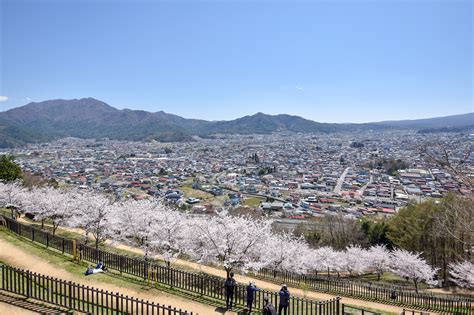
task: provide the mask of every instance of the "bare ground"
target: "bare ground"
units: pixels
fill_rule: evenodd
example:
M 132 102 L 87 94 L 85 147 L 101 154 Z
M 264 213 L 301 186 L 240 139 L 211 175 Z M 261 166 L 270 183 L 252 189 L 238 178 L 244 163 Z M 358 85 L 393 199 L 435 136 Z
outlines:
M 344 297 L 341 300 L 342 303 L 360 307 L 365 307 L 375 309 L 386 312 L 390 312 L 400 314 L 404 308 L 396 306 L 356 299 Z M 210 274 L 222 277 L 226 277 L 226 272 L 220 269 L 184 260 L 177 260 L 174 265 L 187 267 Z M 289 289 L 292 295 L 302 297 L 306 297 L 310 299 L 325 300 L 332 299 L 338 296 L 329 294 L 312 291 L 308 291 L 306 295 L 304 293 L 301 289 L 289 286 Z M 243 275 L 236 275 L 236 280 L 241 283 L 247 283 L 250 281 L 255 281 L 256 285 L 260 288 L 272 291 L 280 291 L 280 286 L 273 283 L 250 277 Z M 137 248 L 111 241 L 106 241 L 107 245 L 117 248 L 144 255 L 142 250 Z M 63 230 L 78 233 L 83 233 L 83 230 L 77 228 L 59 227 Z M 22 218 L 18 220 L 28 224 L 28 222 Z M 154 258 L 161 259 L 160 255 L 156 255 Z M 437 313 L 429 313 L 433 315 Z
M 179 297 L 163 292 L 157 290 L 153 290 L 153 294 L 142 292 L 128 288 L 125 288 L 110 284 L 106 284 L 90 281 L 87 277 L 70 273 L 65 270 L 52 265 L 40 257 L 31 254 L 9 243 L 3 239 L 0 239 L 0 260 L 1 260 L 15 267 L 26 269 L 39 273 L 82 284 L 92 286 L 97 288 L 119 293 L 130 296 L 166 305 L 171 305 L 174 307 L 198 313 L 202 315 L 207 314 L 222 314 L 213 307 Z M 0 314 L 11 314 L 1 312 Z
M 48 304 L 36 301 L 12 294 L 3 292 L 0 292 L 0 314 L 17 315 L 44 314 L 66 314 L 65 309 L 56 307 Z

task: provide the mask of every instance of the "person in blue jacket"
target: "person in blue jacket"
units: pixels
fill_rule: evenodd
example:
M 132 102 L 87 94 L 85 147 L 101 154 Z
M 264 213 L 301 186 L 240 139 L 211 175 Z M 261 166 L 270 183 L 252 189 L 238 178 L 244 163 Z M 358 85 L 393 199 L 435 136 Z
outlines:
M 255 296 L 255 291 L 256 293 L 259 289 L 256 287 L 255 282 L 251 281 L 253 282 L 249 282 L 249 284 L 247 287 L 247 303 L 248 313 L 249 315 L 252 311 L 253 304 Z
M 279 300 L 279 307 L 278 314 L 281 315 L 283 310 L 284 314 L 285 315 L 287 315 L 287 309 L 289 304 L 290 298 L 290 294 L 286 284 L 283 284 L 281 290 L 279 291 L 279 295 L 280 299 Z
M 226 294 L 226 309 L 228 310 L 232 310 L 232 308 L 234 297 L 234 292 L 237 285 L 236 281 L 234 278 L 234 274 L 235 273 L 231 272 L 224 285 Z

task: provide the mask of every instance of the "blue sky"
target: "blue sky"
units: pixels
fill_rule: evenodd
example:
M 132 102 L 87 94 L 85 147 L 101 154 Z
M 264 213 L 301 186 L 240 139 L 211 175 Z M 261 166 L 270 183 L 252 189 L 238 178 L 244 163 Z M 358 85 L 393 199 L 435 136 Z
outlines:
M 116 107 L 168 112 L 191 118 L 214 120 L 232 119 L 257 112 L 294 114 L 322 122 L 359 122 L 441 116 L 473 111 L 473 5 L 471 1 L 442 0 L 436 1 L 418 0 L 246 1 L 91 1 L 1 0 L 1 50 L 0 110 L 48 99 L 94 97 Z

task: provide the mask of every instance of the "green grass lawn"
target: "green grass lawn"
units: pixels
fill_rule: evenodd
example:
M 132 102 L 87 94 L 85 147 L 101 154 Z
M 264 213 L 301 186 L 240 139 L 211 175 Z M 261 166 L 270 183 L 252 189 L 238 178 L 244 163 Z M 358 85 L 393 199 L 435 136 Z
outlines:
M 348 307 L 344 309 L 344 314 L 355 314 L 359 315 L 362 314 L 360 310 L 356 309 L 359 308 L 361 308 L 360 307 L 348 304 L 346 305 Z M 398 313 L 388 312 L 381 311 L 376 309 L 365 307 L 363 308 L 367 311 L 368 311 L 376 313 L 380 313 L 382 315 L 399 315 Z M 354 307 L 354 309 L 349 308 L 351 307 Z M 366 311 L 365 314 L 368 314 Z
M 208 305 L 222 307 L 224 301 L 204 296 L 200 296 L 199 294 L 171 287 L 163 284 L 155 283 L 151 283 L 140 278 L 120 273 L 112 270 L 107 273 L 102 273 L 96 274 L 92 277 L 87 277 L 88 283 L 92 282 L 90 285 L 94 286 L 94 283 L 110 284 L 124 288 L 128 288 L 140 292 L 151 294 L 156 290 L 165 292 Z M 44 260 L 50 264 L 66 271 L 78 277 L 83 276 L 89 264 L 86 262 L 75 262 L 71 256 L 62 254 L 55 250 L 27 240 L 15 234 L 10 232 L 5 227 L 0 227 L 0 239 L 9 242 L 23 251 L 27 252 Z M 4 260 L 2 263 L 7 264 Z
M 60 260 L 51 261 L 52 264 L 56 264 L 70 272 L 79 274 L 83 273 L 88 264 L 78 264 L 72 260 L 72 257 L 62 255 L 62 254 L 54 250 L 46 249 L 44 246 L 27 241 L 26 239 L 9 232 L 4 228 L 0 228 L 0 235 L 2 238 L 7 237 L 7 240 L 26 250 L 33 252 L 32 248 L 36 248 L 35 255 L 42 257 L 49 261 L 52 259 L 58 259 Z M 391 283 L 411 287 L 412 284 L 401 278 L 391 273 L 385 273 L 382 277 L 381 282 L 390 285 Z M 105 245 L 101 245 L 101 249 L 120 254 L 136 257 L 142 257 L 141 255 L 130 251 L 116 248 L 112 246 Z M 84 239 L 83 235 L 69 231 L 58 229 L 56 233 L 57 235 L 82 241 Z M 378 281 L 376 275 L 366 275 L 359 278 L 355 278 L 355 280 L 370 281 L 375 284 Z M 121 281 L 136 281 L 143 286 L 143 280 L 130 276 L 125 276 L 126 280 L 123 280 L 124 276 L 121 276 Z M 30 225 L 33 225 L 40 228 L 42 223 L 29 220 L 27 220 Z M 178 268 L 196 272 L 196 269 L 181 267 Z M 96 280 L 106 275 L 99 274 Z M 51 227 L 45 226 L 47 229 L 51 230 Z M 120 282 L 116 285 L 124 285 Z M 391 313 L 382 313 L 386 315 Z
M 179 189 L 183 191 L 186 198 L 191 197 L 197 198 L 202 200 L 203 201 L 207 202 L 211 202 L 215 199 L 214 195 L 211 194 L 197 189 L 192 188 L 191 186 L 185 185 L 184 186 L 180 186 Z
M 56 266 L 76 275 L 82 275 L 89 264 L 85 262 L 79 263 L 73 260 L 71 256 L 62 254 L 54 249 L 47 249 L 42 245 L 29 241 L 22 237 L 10 232 L 5 227 L 0 227 L 0 238 L 5 240 L 10 243 L 31 254 L 42 258 L 52 265 Z M 140 278 L 128 275 L 121 275 L 117 272 L 111 272 L 107 274 L 96 274 L 91 280 L 98 283 L 110 283 L 121 287 L 132 288 L 139 291 L 147 292 L 153 289 L 147 282 Z M 158 289 L 174 294 L 181 295 L 187 298 L 195 299 L 205 303 L 211 303 L 211 305 L 219 304 L 221 301 L 210 298 L 198 296 L 194 293 L 172 288 L 168 286 L 160 284 L 155 284 Z M 385 312 L 381 314 L 393 314 Z
M 112 253 L 123 255 L 130 257 L 139 258 L 143 258 L 143 255 L 130 250 L 117 248 L 113 246 L 106 244 L 100 244 L 99 249 Z M 56 231 L 56 235 L 66 238 L 76 240 L 81 243 L 85 242 L 84 241 L 84 235 L 82 234 L 62 229 L 59 227 Z M 41 229 L 41 223 L 36 221 L 31 220 L 27 218 L 23 217 L 26 222 L 22 222 L 23 224 L 27 224 L 32 226 L 38 229 Z M 190 267 L 184 266 L 180 266 L 179 268 L 186 271 L 199 272 L 199 271 Z M 48 222 L 46 222 L 44 228 L 45 231 L 52 233 L 52 227 L 48 225 Z M 88 245 L 94 247 L 94 241 L 95 240 L 91 239 L 88 241 Z M 165 264 L 164 260 L 155 259 L 156 262 Z
M 243 201 L 243 205 L 257 208 L 258 206 L 259 208 L 260 204 L 263 200 L 262 198 L 254 197 L 248 197 Z
M 406 287 L 408 289 L 414 289 L 414 285 L 413 282 L 409 281 L 394 274 L 390 272 L 385 272 L 381 277 L 380 281 L 377 280 L 377 275 L 373 274 L 370 274 L 364 275 L 358 279 L 362 281 L 371 282 L 374 284 L 380 283 L 382 284 L 389 285 L 393 284 L 394 285 Z M 428 287 L 425 283 L 421 283 L 420 282 L 419 287 L 420 290 L 428 288 Z

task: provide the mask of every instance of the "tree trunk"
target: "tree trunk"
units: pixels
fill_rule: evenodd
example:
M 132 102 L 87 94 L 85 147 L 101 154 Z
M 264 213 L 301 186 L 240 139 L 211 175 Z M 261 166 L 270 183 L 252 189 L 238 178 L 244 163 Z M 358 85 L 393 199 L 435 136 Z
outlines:
M 53 227 L 52 234 L 55 235 L 55 233 L 59 226 L 59 224 L 55 224 L 53 221 Z
M 44 230 L 44 219 L 42 219 L 41 222 L 41 229 Z
M 418 281 L 416 280 L 414 280 L 415 288 L 416 293 L 418 293 Z

